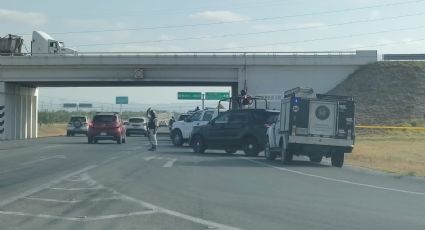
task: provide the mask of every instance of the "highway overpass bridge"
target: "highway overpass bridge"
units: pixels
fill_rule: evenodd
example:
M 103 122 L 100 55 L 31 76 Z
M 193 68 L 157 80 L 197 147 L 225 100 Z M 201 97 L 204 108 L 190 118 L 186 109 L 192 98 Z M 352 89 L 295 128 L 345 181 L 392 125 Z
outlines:
M 331 89 L 346 78 L 360 66 L 377 61 L 377 51 L 356 51 L 354 52 L 314 52 L 280 53 L 82 53 L 77 56 L 0 56 L 0 140 L 11 139 L 21 139 L 37 137 L 38 87 L 107 86 L 231 86 L 233 96 L 240 90 L 247 87 L 249 94 L 254 95 L 281 94 L 286 89 L 298 86 L 308 86 L 314 88 L 317 93 L 324 93 Z

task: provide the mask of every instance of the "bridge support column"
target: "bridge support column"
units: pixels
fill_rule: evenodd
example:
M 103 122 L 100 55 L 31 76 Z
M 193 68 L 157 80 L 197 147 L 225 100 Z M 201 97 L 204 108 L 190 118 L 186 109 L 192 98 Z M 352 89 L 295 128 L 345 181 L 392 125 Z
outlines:
M 10 140 L 23 139 L 36 138 L 38 129 L 37 120 L 38 122 L 38 89 L 10 83 L 0 82 L 0 140 Z

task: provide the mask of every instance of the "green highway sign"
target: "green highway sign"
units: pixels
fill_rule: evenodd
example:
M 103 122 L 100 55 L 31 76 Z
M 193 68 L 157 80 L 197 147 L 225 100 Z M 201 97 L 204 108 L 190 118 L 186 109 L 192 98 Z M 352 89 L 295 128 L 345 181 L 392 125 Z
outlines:
M 92 108 L 92 104 L 88 103 L 79 103 L 78 107 L 81 108 Z
M 116 99 L 116 104 L 128 104 L 128 97 L 126 96 L 117 96 Z
M 64 103 L 63 106 L 65 108 L 76 108 L 77 106 L 77 104 L 75 103 Z
M 230 93 L 228 92 L 206 92 L 205 97 L 206 100 L 220 100 L 225 98 L 229 98 L 230 97 Z
M 178 92 L 177 96 L 179 100 L 201 100 L 202 98 L 202 93 L 200 92 Z

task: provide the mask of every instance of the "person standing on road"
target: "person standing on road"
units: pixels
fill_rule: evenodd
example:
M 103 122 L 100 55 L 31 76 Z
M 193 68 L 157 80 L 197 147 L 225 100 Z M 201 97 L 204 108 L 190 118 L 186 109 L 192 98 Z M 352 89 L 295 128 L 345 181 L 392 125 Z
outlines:
M 170 132 L 172 130 L 172 126 L 175 121 L 175 119 L 173 115 L 169 121 L 169 125 L 168 123 L 169 127 Z
M 158 120 L 156 112 L 150 108 L 149 108 L 147 112 L 148 122 L 148 134 L 149 140 L 151 144 L 151 148 L 147 150 L 152 151 L 156 151 L 157 146 L 158 144 L 156 135 L 159 124 L 158 125 Z

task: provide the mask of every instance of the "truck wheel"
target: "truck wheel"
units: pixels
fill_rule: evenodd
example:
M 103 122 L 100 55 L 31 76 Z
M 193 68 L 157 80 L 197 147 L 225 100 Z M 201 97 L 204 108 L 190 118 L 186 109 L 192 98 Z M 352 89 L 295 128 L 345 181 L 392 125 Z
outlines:
M 320 163 L 322 160 L 323 156 L 321 155 L 310 155 L 309 157 L 310 161 L 316 163 Z
M 192 147 L 194 152 L 197 153 L 201 153 L 201 154 L 205 152 L 206 147 L 205 143 L 203 139 L 200 135 L 197 135 L 193 137 L 192 142 Z
M 171 134 L 171 139 L 174 146 L 182 146 L 183 144 L 183 139 L 182 134 L 180 130 L 173 130 Z
M 226 148 L 225 151 L 226 153 L 231 154 L 235 153 L 237 150 L 236 148 Z
M 270 146 L 269 140 L 267 136 L 267 138 L 265 146 L 265 151 L 264 149 L 265 156 L 267 160 L 271 160 L 272 161 L 276 159 L 276 153 L 271 151 Z
M 284 145 L 282 145 L 281 150 L 281 154 L 282 162 L 283 164 L 287 164 L 292 161 L 293 157 L 293 154 L 290 152 L 288 150 Z
M 246 137 L 243 144 L 243 148 L 245 155 L 250 156 L 258 156 L 259 152 L 259 145 L 256 139 L 252 137 Z
M 332 166 L 341 168 L 343 166 L 344 160 L 344 153 L 338 152 L 334 152 L 336 153 L 332 153 L 331 158 L 331 162 Z

